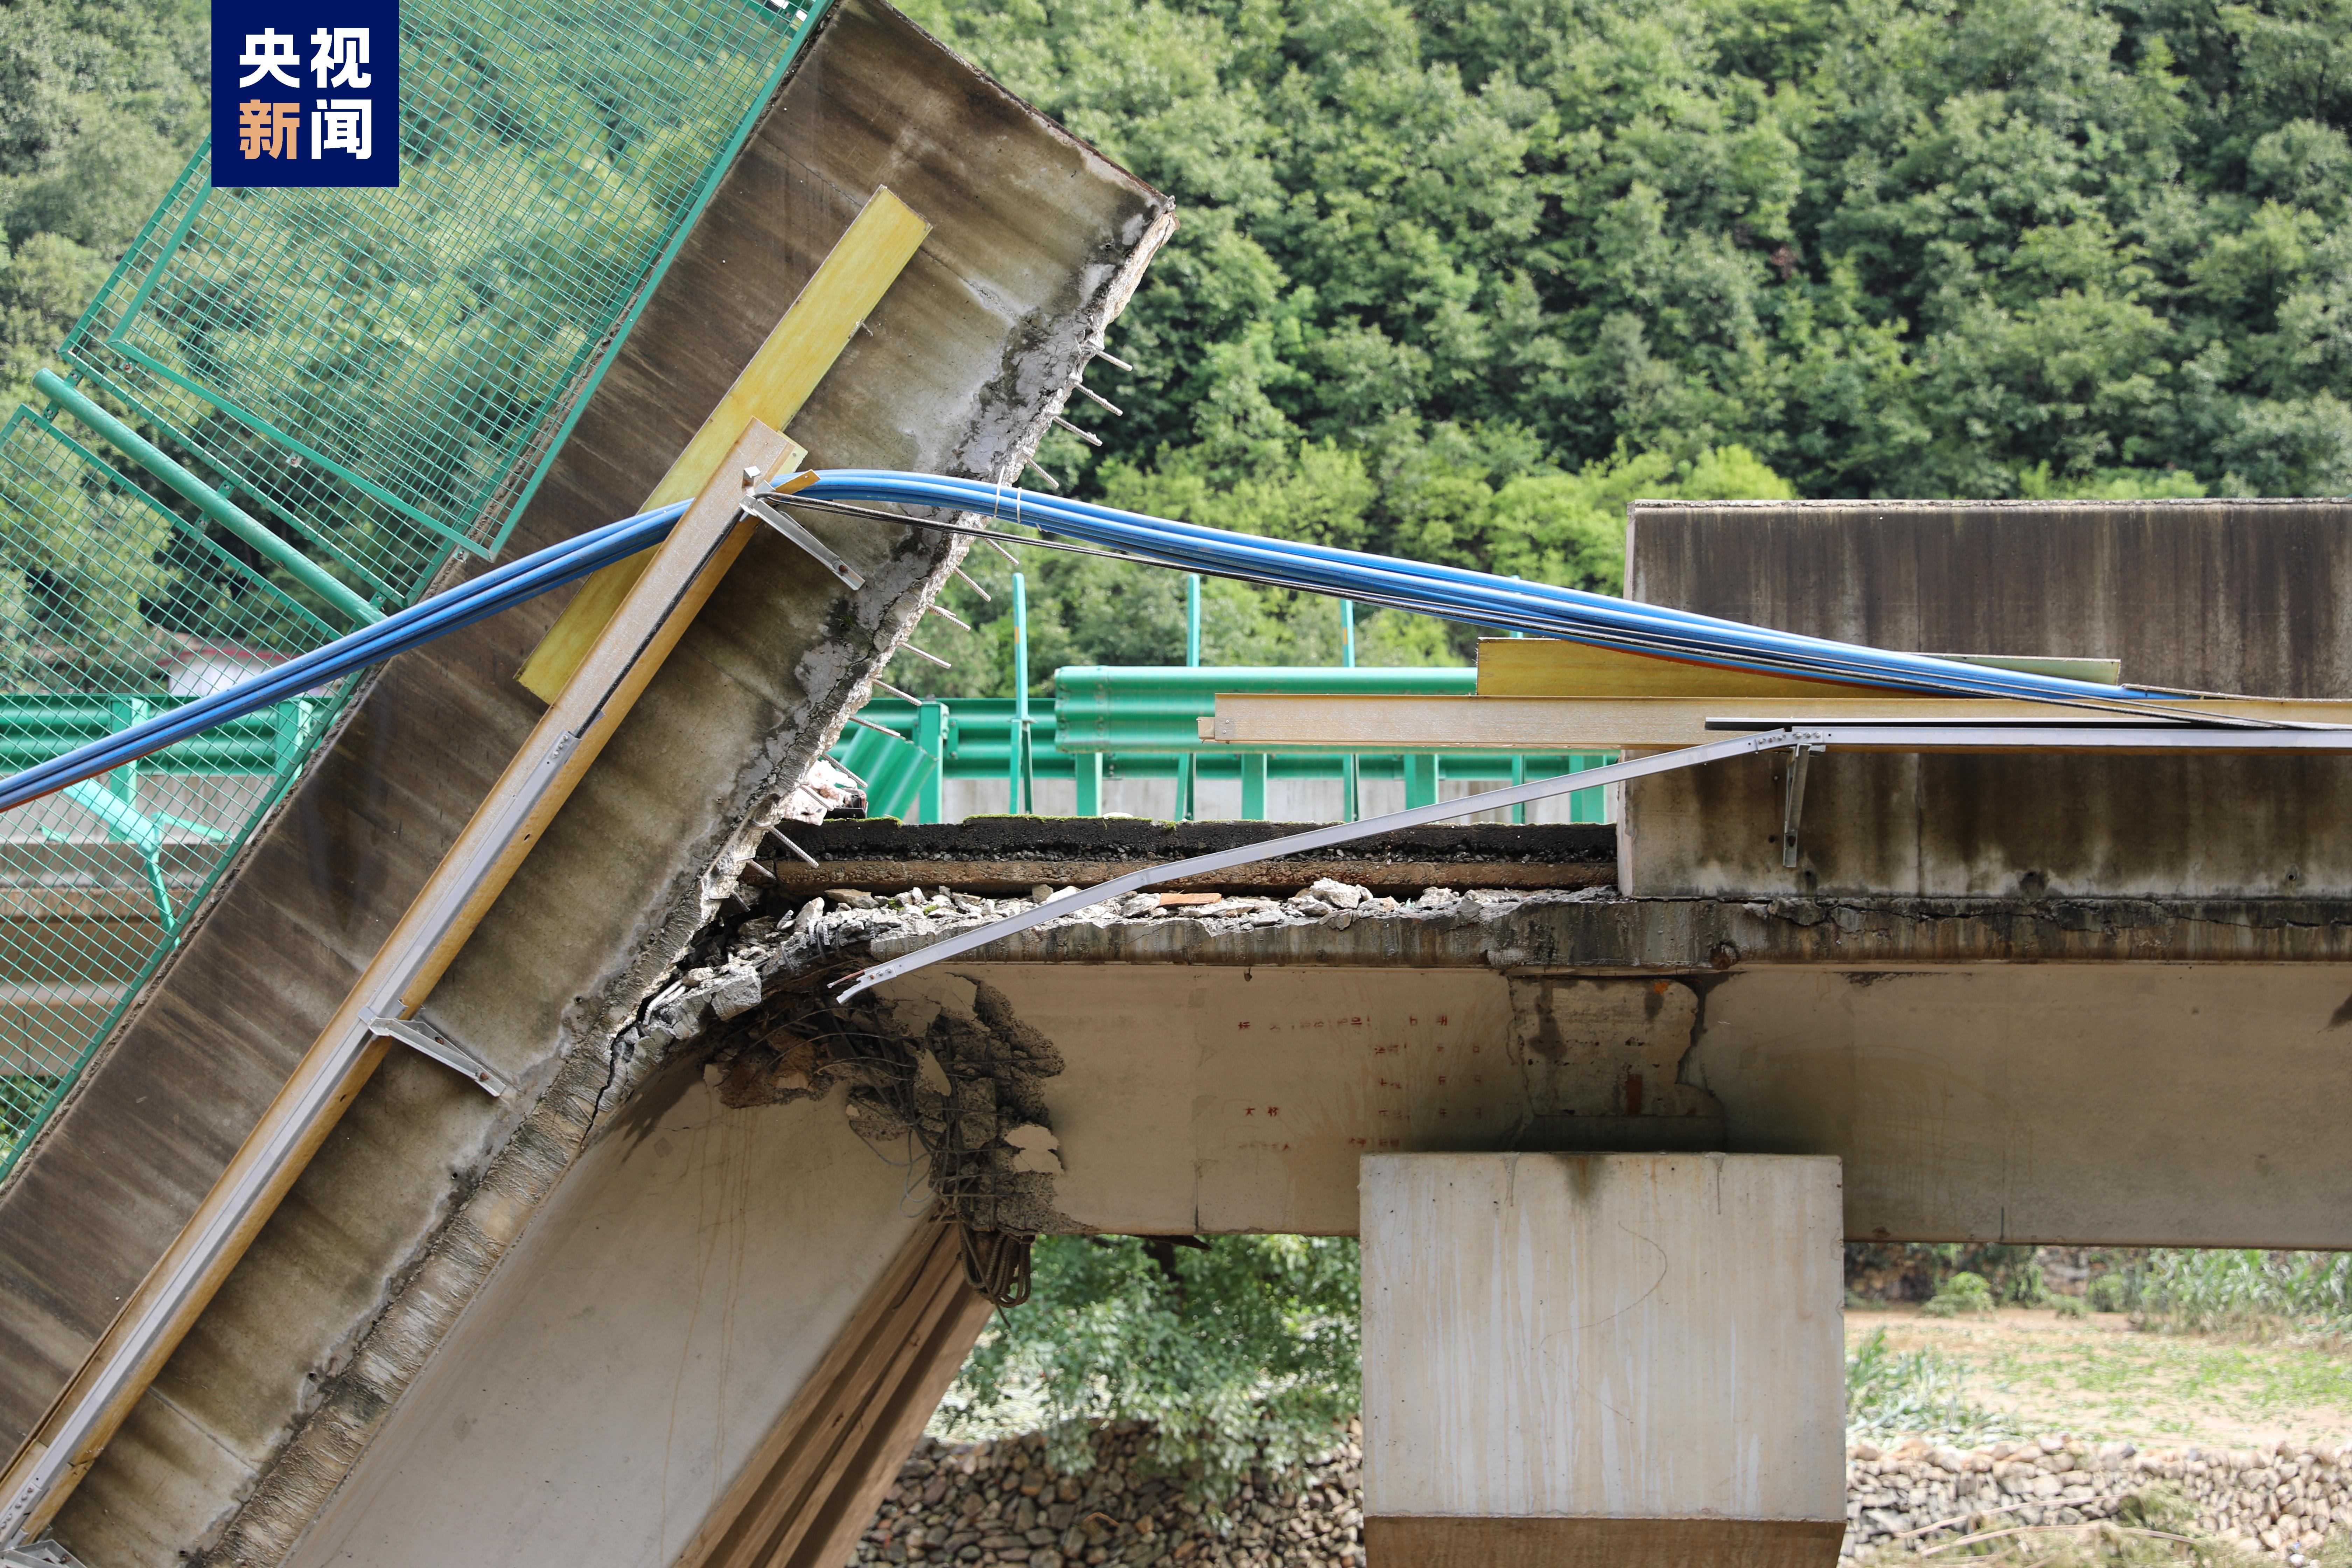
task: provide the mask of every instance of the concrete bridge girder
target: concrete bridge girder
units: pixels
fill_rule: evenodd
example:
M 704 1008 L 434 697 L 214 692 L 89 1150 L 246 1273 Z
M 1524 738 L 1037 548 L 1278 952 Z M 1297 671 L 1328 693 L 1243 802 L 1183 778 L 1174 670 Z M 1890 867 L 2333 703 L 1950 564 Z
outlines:
M 1042 1085 L 1061 1164 L 1053 1200 L 1072 1228 L 1117 1232 L 1355 1232 L 1358 1159 L 1367 1152 L 1681 1150 L 1837 1155 L 1844 1163 L 1845 1233 L 1851 1240 L 2352 1247 L 2352 1187 L 2326 1131 L 2352 1103 L 2352 1086 L 2336 1068 L 2352 965 L 2053 964 L 1863 968 L 1762 967 L 1675 975 L 1511 973 L 1477 969 L 1168 966 L 1107 968 L 989 963 L 887 987 L 898 1018 L 964 1005 L 975 982 L 994 987 L 1069 1063 Z
M 172 1560 L 283 1562 L 611 1112 L 653 1065 L 614 1045 L 727 895 L 768 819 L 942 584 L 957 549 L 937 537 L 822 521 L 816 530 L 865 574 L 854 595 L 780 538 L 755 537 L 426 1004 L 426 1016 L 518 1085 L 495 1101 L 438 1065 L 402 1051 L 371 1080 L 57 1518 L 57 1537 L 92 1567 Z M 877 187 L 885 184 L 931 225 L 929 236 L 787 432 L 821 461 L 1010 479 L 1042 435 L 1172 226 L 1171 203 L 973 70 L 879 0 L 838 0 L 650 300 L 514 535 L 523 552 L 627 513 L 650 491 Z M 513 678 L 562 605 L 536 603 L 392 662 L 336 738 L 0 1199 L 0 1429 L 20 1442 L 105 1331 L 115 1305 L 168 1245 L 539 716 Z M 819 1492 L 837 1510 L 865 1483 L 855 1444 L 827 1458 Z M 746 1429 L 769 1432 L 798 1373 L 763 1386 Z M 838 1289 L 870 1306 L 878 1276 L 850 1259 Z M 709 1499 L 668 1537 L 673 1548 L 698 1527 Z M 885 1225 L 866 1239 L 894 1264 Z
M 1210 936 L 1182 920 L 1076 921 L 1030 935 L 1065 961 L 966 963 L 892 984 L 862 1016 L 917 1052 L 958 1037 L 1034 1036 L 1058 1062 L 1035 1083 L 1053 1226 L 1125 1233 L 1356 1232 L 1366 1153 L 1660 1148 L 1837 1157 L 1849 1238 L 2347 1245 L 2345 1187 L 2319 1135 L 2352 1089 L 2329 1069 L 2352 962 L 1741 963 L 1643 968 L 1592 950 L 1608 915 L 1646 912 L 1669 929 L 1687 912 L 1666 901 L 1501 901 L 1465 920 L 1429 910 Z M 734 1052 L 748 1037 L 779 1039 L 772 1016 L 682 1007 L 646 1047 L 670 1061 L 597 1137 L 292 1561 L 430 1562 L 446 1539 L 425 1520 L 480 1521 L 514 1563 L 575 1562 L 584 1521 L 648 1561 L 739 1561 L 683 1555 L 667 1520 L 699 1506 L 706 1534 L 730 1527 L 718 1494 L 760 1490 L 761 1422 L 856 1314 L 858 1292 L 918 1230 L 914 1144 L 795 1066 L 765 1076 L 790 1088 L 764 1100 Z M 769 997 L 808 995 L 856 954 L 816 927 L 753 960 Z M 1594 962 L 1572 973 L 1493 962 L 1578 934 Z M 1478 939 L 1455 963 L 1376 963 L 1372 956 L 1451 937 Z M 2313 1116 L 2214 1115 L 2215 1105 L 2271 1106 L 2293 1100 Z M 961 1352 L 950 1341 L 915 1384 L 936 1390 Z M 691 1397 L 719 1364 L 736 1367 L 725 1394 Z M 688 1449 L 667 1412 L 694 1409 Z M 1312 940 L 1328 963 L 1285 956 Z

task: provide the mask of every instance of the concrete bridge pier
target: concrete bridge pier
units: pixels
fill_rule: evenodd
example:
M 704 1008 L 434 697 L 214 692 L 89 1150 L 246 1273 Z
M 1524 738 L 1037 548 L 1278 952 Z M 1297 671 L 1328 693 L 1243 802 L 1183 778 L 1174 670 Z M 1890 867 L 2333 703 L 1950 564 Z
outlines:
M 1371 1568 L 1831 1568 L 1843 1535 L 1841 1165 L 1835 1158 L 1717 1154 L 1425 1153 L 1365 1156 L 1361 1168 L 1364 1316 L 1365 1539 Z

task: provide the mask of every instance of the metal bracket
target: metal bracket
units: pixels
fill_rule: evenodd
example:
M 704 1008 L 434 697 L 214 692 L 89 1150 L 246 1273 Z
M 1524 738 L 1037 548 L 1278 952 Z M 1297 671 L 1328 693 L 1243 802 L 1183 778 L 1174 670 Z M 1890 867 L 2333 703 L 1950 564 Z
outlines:
M 1784 822 L 1781 836 L 1781 864 L 1786 868 L 1795 868 L 1799 863 L 1801 822 L 1810 755 L 1823 749 L 1818 745 L 1800 744 L 1790 748 L 1784 778 Z
M 847 587 L 855 591 L 863 587 L 865 579 L 849 563 L 805 527 L 761 497 L 750 497 L 743 502 L 743 511 L 769 526 L 817 561 Z
M 0 1564 L 9 1568 L 84 1568 L 83 1564 L 58 1542 L 52 1539 L 31 1542 L 20 1542 L 0 1549 Z
M 384 1014 L 362 1016 L 361 1023 L 373 1035 L 391 1038 L 466 1076 L 495 1099 L 505 1096 L 511 1084 L 473 1054 L 420 1018 L 401 1018 Z

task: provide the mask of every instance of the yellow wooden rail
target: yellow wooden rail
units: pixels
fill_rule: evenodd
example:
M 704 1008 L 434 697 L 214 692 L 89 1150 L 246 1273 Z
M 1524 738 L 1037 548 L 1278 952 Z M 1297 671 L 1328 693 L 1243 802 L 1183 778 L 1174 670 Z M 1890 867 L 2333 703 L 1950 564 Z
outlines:
M 1478 644 L 1476 692 L 1483 697 L 1675 697 L 1837 696 L 1893 689 L 1882 687 L 1768 674 L 1547 638 L 1489 638 Z M 2112 659 L 1947 654 L 1938 656 L 2000 668 L 2112 685 L 2120 679 L 2119 664 Z
M 782 431 L 793 419 L 926 238 L 930 226 L 886 187 L 879 186 L 644 504 L 647 510 L 701 493 L 749 420 L 756 420 Z M 614 563 L 588 578 L 518 674 L 519 682 L 544 700 L 552 701 L 646 564 L 648 552 Z
M 1707 729 L 1708 720 L 1740 720 L 1759 726 L 1950 722 L 2047 725 L 2095 718 L 2109 722 L 2160 723 L 2162 720 L 2012 700 L 1871 696 L 1454 697 L 1220 693 L 1213 717 L 1200 720 L 1200 737 L 1245 752 L 1318 751 L 1496 751 L 1550 752 L 1685 747 L 1725 737 L 1727 731 Z M 2239 717 L 2325 725 L 2352 725 L 2352 701 L 2233 698 L 2148 701 L 2141 709 L 2178 710 L 2183 718 Z

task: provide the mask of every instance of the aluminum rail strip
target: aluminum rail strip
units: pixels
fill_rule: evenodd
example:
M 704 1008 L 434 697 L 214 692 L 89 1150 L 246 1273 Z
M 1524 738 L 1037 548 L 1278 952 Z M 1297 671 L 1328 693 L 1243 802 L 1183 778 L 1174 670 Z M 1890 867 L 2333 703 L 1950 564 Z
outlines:
M 2352 753 L 2352 729 L 2210 730 L 2185 726 L 2135 728 L 1948 724 L 1778 728 L 1571 773 L 1139 869 L 858 972 L 836 995 L 839 1001 L 1029 929 L 1155 885 L 1570 793 L 1767 752 L 2028 752 L 2147 754 Z

